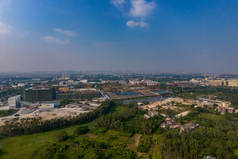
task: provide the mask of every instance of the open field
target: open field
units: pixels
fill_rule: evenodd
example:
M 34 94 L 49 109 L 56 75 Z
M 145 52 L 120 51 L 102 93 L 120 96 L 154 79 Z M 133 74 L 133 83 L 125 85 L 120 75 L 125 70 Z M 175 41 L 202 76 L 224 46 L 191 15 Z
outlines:
M 56 141 L 55 134 L 60 131 L 63 130 L 65 130 L 70 135 L 72 135 L 74 131 L 78 126 L 79 125 L 74 125 L 76 126 L 72 126 L 65 128 L 61 129 L 47 132 L 34 134 L 30 135 L 21 136 L 17 137 L 11 137 L 5 138 L 0 141 L 1 146 L 0 153 L 1 154 L 0 158 L 7 159 L 28 159 L 32 158 L 32 153 L 43 145 L 48 142 L 54 142 Z M 95 123 L 91 122 L 83 125 L 89 125 L 89 128 L 92 128 L 94 124 Z

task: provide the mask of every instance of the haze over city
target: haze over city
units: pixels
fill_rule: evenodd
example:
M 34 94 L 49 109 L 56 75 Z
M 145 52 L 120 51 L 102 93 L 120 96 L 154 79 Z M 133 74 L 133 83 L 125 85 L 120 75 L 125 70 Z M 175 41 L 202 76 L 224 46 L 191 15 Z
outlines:
M 238 159 L 238 35 L 238 0 L 0 0 L 0 159 L 156 159 Z
M 0 72 L 16 71 L 27 72 L 35 71 L 88 70 L 136 71 L 163 72 L 216 72 L 237 73 L 238 45 L 237 47 L 238 35 L 238 1 L 234 0 L 201 0 L 197 1 L 185 0 L 172 0 L 168 1 L 156 0 L 82 0 L 78 1 L 74 0 L 51 1 L 45 0 L 0 0 Z

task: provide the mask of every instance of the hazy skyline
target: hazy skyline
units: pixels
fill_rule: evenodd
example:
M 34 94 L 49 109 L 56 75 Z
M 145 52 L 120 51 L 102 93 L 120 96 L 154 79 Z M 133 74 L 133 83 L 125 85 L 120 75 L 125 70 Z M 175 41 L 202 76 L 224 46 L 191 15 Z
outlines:
M 73 70 L 77 71 L 86 70 L 97 70 L 159 72 L 205 72 L 238 73 L 238 45 L 236 44 L 238 40 L 238 1 L 234 0 L 172 0 L 168 1 L 158 0 L 63 0 L 56 1 L 50 0 L 0 0 L 0 72 L 17 71 L 29 72 L 32 71 L 50 71 Z

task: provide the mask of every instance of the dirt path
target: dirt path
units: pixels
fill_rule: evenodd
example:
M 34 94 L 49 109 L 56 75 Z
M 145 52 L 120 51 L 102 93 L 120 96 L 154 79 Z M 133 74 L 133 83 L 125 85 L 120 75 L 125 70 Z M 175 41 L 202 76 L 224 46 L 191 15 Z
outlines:
M 142 135 L 140 134 L 135 134 L 133 137 L 135 141 L 134 145 L 136 148 L 139 144 L 140 139 Z
M 136 152 L 137 152 L 137 146 L 139 145 L 140 137 L 143 135 L 139 134 L 134 134 L 131 139 L 133 139 L 132 142 L 129 143 L 127 147 L 128 147 L 128 149 L 132 150 Z

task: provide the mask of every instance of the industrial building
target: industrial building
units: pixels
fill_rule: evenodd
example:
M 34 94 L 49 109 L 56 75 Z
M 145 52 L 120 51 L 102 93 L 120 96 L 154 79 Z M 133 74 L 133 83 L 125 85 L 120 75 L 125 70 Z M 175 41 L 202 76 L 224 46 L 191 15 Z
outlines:
M 234 87 L 238 87 L 238 80 L 232 80 L 234 79 L 228 80 L 220 79 L 222 80 L 206 80 L 205 83 L 206 81 L 208 85 L 213 86 L 225 86 Z
M 54 100 L 56 95 L 55 90 L 54 88 L 40 88 L 30 87 L 32 88 L 25 89 L 23 93 L 23 97 L 24 101 L 32 102 L 41 101 L 49 101 Z

